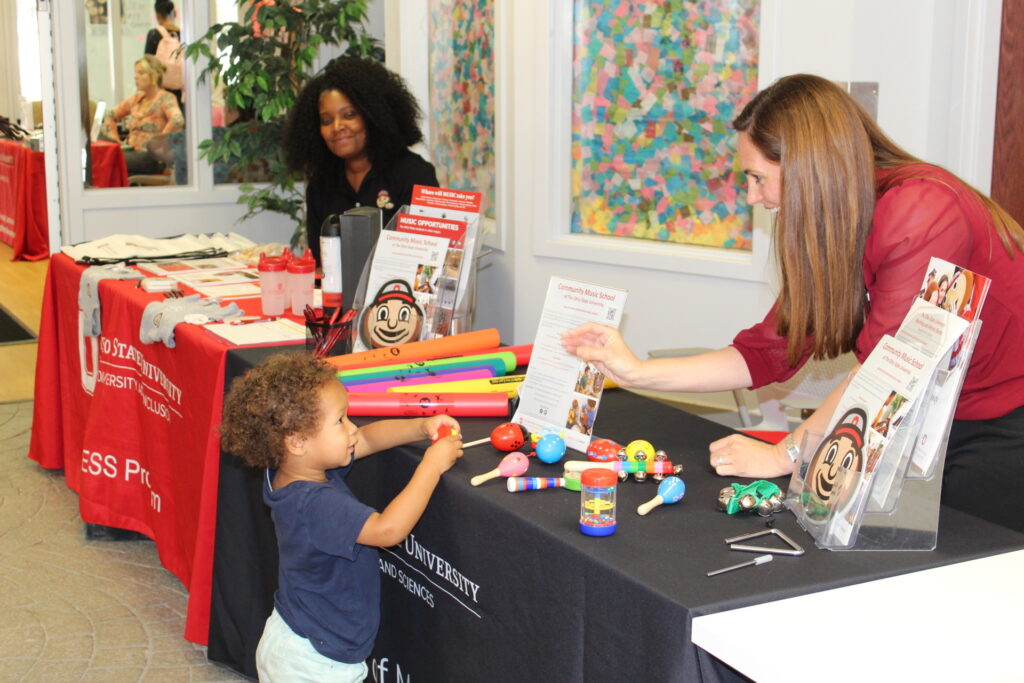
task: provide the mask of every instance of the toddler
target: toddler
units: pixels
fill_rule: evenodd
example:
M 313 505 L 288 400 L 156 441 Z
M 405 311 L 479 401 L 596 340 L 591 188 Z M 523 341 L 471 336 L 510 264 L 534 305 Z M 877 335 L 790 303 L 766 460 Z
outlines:
M 462 454 L 457 422 L 448 415 L 400 420 L 381 420 L 358 428 L 347 418 L 348 394 L 330 365 L 305 353 L 272 355 L 233 385 L 225 401 L 221 434 L 223 447 L 250 466 L 265 468 L 264 499 L 271 509 L 279 547 L 280 568 L 274 609 L 267 622 L 255 656 L 260 681 L 362 681 L 367 673 L 365 660 L 371 651 L 379 623 L 380 585 L 377 548 L 395 545 L 405 538 L 420 518 L 440 478 Z M 419 440 L 436 438 L 441 425 L 448 425 L 453 432 L 429 447 L 406 487 L 379 513 L 358 501 L 344 481 L 355 459 Z

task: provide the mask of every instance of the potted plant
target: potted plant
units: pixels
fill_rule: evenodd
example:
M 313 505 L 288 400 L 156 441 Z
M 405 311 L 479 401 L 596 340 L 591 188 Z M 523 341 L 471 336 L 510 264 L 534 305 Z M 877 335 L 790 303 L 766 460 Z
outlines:
M 200 83 L 212 76 L 214 84 L 224 83 L 225 109 L 240 114 L 239 122 L 216 131 L 214 138 L 200 142 L 200 156 L 210 163 L 231 165 L 233 179 L 242 181 L 238 203 L 248 206 L 242 221 L 266 210 L 288 215 L 297 226 L 292 239 L 294 245 L 306 233 L 302 212 L 303 194 L 296 184 L 301 180 L 285 166 L 281 142 L 286 119 L 302 86 L 314 75 L 313 68 L 321 49 L 327 46 L 343 47 L 339 56 L 359 56 L 383 59 L 383 48 L 366 30 L 367 0 L 235 0 L 244 11 L 241 22 L 214 23 L 203 36 L 185 48 L 186 57 L 203 65 L 198 75 Z

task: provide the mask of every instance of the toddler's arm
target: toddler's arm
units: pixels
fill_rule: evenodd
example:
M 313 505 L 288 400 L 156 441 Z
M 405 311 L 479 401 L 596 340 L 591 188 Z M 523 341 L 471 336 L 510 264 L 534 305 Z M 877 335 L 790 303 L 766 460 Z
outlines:
M 395 545 L 403 540 L 419 520 L 442 474 L 450 468 L 463 453 L 461 436 L 453 435 L 439 440 L 428 449 L 406 487 L 395 497 L 381 513 L 373 513 L 366 521 L 357 539 L 358 543 L 369 546 L 384 547 Z
M 381 420 L 359 427 L 355 458 L 359 458 L 394 447 L 426 439 L 432 440 L 437 437 L 438 428 L 443 424 L 449 425 L 454 433 L 459 433 L 459 424 L 453 417 L 446 415 L 438 415 L 427 418 Z

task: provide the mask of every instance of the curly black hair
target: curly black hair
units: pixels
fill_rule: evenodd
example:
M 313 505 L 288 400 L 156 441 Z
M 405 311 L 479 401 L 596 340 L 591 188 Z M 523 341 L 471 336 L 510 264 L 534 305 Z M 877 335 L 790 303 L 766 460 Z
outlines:
M 271 355 L 244 376 L 235 380 L 225 400 L 220 430 L 222 447 L 252 467 L 278 467 L 286 453 L 285 438 L 292 435 L 312 435 L 318 428 L 322 418 L 320 406 L 320 389 L 329 383 L 338 381 L 333 366 L 304 352 Z
M 308 179 L 330 176 L 343 162 L 330 151 L 320 133 L 319 100 L 324 92 L 334 90 L 341 92 L 362 116 L 366 125 L 368 157 L 372 165 L 384 165 L 397 158 L 410 147 L 423 139 L 419 124 L 421 113 L 418 103 L 401 78 L 376 60 L 361 58 L 341 58 L 332 62 L 302 88 L 285 127 L 283 143 L 287 165 L 293 170 L 300 172 Z

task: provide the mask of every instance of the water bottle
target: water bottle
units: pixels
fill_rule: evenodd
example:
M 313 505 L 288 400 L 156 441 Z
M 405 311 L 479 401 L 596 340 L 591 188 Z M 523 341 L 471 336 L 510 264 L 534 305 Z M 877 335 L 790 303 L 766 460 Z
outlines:
M 306 306 L 312 307 L 313 303 L 314 280 L 315 262 L 310 249 L 306 248 L 304 254 L 300 257 L 290 260 L 286 267 L 287 271 L 288 288 L 292 315 L 302 317 Z
M 286 286 L 288 251 L 280 257 L 267 257 L 265 253 L 260 255 L 258 267 L 260 281 L 262 312 L 264 316 L 279 316 L 284 314 L 288 296 Z
M 323 297 L 323 307 L 325 317 L 329 317 L 333 310 L 343 307 L 343 295 L 340 218 L 336 213 L 327 217 L 321 226 L 320 243 L 321 264 L 323 276 L 321 282 Z

